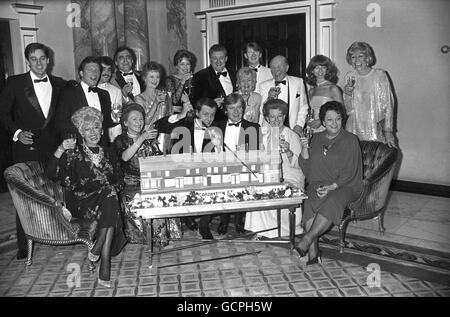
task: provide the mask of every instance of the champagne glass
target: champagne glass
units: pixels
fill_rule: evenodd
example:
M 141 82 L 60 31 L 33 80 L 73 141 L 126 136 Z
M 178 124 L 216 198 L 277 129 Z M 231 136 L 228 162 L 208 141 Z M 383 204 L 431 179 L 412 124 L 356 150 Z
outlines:
M 76 142 L 77 138 L 77 134 L 73 132 L 66 132 L 64 138 L 64 140 L 69 140 L 75 142 Z M 73 150 L 69 149 L 71 150 L 67 150 L 69 156 L 70 155 L 73 153 Z
M 283 142 L 286 141 L 285 138 L 286 137 L 282 134 L 280 134 L 279 138 L 280 142 L 283 141 Z M 286 149 L 282 148 L 281 147 L 281 143 L 280 146 L 280 153 L 286 153 Z
M 36 131 L 34 130 L 30 130 L 27 132 L 33 133 L 32 140 L 33 138 L 33 143 L 30 144 L 28 148 L 28 149 L 32 151 L 36 150 L 37 149 L 33 146 L 34 144 L 36 136 L 37 138 L 36 133 Z
M 131 89 L 130 93 L 132 94 L 133 88 L 133 82 L 134 84 L 133 79 L 131 76 L 127 76 L 126 79 L 126 83 L 130 85 Z
M 347 86 L 351 88 L 351 96 L 353 96 L 353 91 L 356 81 L 355 75 L 354 77 L 353 75 L 348 77 L 347 78 Z
M 114 114 L 114 118 L 115 116 L 116 120 L 120 119 L 119 114 L 120 113 L 122 109 L 122 105 L 119 103 L 113 103 L 112 106 L 112 111 Z
M 310 148 L 310 141 L 313 135 L 313 132 L 311 128 L 309 127 L 305 127 L 307 128 L 304 128 L 302 132 L 303 136 L 307 138 L 308 140 L 308 144 L 307 148 Z

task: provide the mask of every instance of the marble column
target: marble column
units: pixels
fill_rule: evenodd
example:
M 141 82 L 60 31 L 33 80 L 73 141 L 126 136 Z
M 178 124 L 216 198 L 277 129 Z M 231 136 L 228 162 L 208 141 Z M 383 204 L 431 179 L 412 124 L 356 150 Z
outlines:
M 168 34 L 167 38 L 168 44 L 168 62 L 170 74 L 175 72 L 175 68 L 173 65 L 173 58 L 177 50 L 182 49 L 187 49 L 187 36 L 186 13 L 186 0 L 166 0 L 167 12 L 167 26 Z
M 115 22 L 115 9 L 114 0 L 90 0 L 91 7 L 90 10 L 92 46 L 92 52 L 94 56 L 108 56 L 112 57 L 117 48 L 117 36 Z
M 78 67 L 82 60 L 87 56 L 92 55 L 92 39 L 91 34 L 90 1 L 88 0 L 72 0 L 71 2 L 80 5 L 80 27 L 73 27 L 74 51 L 76 73 L 78 74 Z
M 136 53 L 137 59 L 136 69 L 141 69 L 144 63 L 149 60 L 148 43 L 148 29 L 146 0 L 135 0 L 133 1 L 124 1 L 124 13 L 125 39 L 126 45 L 133 49 Z
M 125 20 L 124 11 L 124 0 L 115 0 L 115 19 L 117 38 L 117 46 L 120 47 L 125 45 L 125 25 L 124 18 Z

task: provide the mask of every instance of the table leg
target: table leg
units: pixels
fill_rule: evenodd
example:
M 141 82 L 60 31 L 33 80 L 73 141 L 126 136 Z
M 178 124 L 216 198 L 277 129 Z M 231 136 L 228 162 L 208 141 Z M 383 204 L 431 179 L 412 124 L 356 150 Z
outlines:
M 153 243 L 153 228 L 152 223 L 153 225 L 153 219 L 149 219 L 147 222 L 147 240 L 149 251 L 149 268 L 152 268 L 153 260 L 153 252 L 154 248 Z
M 295 213 L 296 209 L 295 207 L 291 207 L 290 209 L 289 207 L 289 235 L 290 235 L 289 239 L 291 243 L 290 251 L 291 255 L 295 246 Z
M 277 209 L 277 221 L 278 235 L 278 239 L 282 238 L 281 237 L 281 209 Z

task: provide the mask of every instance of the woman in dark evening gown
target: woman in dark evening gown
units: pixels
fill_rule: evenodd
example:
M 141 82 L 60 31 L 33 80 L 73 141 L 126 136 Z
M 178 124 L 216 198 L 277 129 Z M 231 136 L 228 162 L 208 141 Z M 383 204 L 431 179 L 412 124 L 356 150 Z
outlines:
M 145 110 L 138 104 L 130 104 L 124 109 L 121 119 L 123 133 L 115 139 L 115 147 L 124 173 L 125 187 L 122 197 L 122 201 L 125 212 L 125 233 L 129 242 L 146 244 L 146 236 L 147 232 L 145 227 L 146 223 L 135 217 L 127 204 L 132 200 L 136 193 L 140 192 L 140 179 L 139 158 L 156 155 L 161 155 L 162 153 L 155 142 L 158 134 L 156 129 L 146 131 L 142 131 L 144 127 Z M 153 225 L 154 239 L 157 244 L 166 245 L 169 239 L 181 239 L 181 227 L 179 219 L 171 218 L 167 219 L 153 219 Z
M 46 170 L 48 177 L 61 183 L 64 188 L 66 205 L 74 218 L 95 219 L 97 223 L 95 244 L 88 254 L 89 260 L 96 262 L 101 258 L 98 283 L 107 287 L 111 287 L 110 275 L 111 257 L 119 254 L 126 242 L 123 230 L 123 225 L 118 197 L 118 193 L 123 186 L 122 175 L 119 162 L 114 152 L 98 145 L 101 136 L 103 115 L 97 109 L 90 107 L 84 107 L 73 113 L 72 120 L 82 138 L 81 144 L 76 145 L 76 138 L 68 138 L 63 141 L 49 161 Z
M 336 101 L 330 101 L 321 106 L 319 114 L 320 121 L 325 128 L 322 132 L 315 133 L 308 148 L 308 139 L 302 136 L 301 141 L 303 146 L 299 162 L 308 183 L 306 190 L 308 198 L 304 204 L 303 220 L 306 225 L 306 233 L 296 247 L 301 256 L 308 256 L 308 264 L 313 264 L 320 261 L 320 253 L 318 247 L 318 238 L 328 230 L 330 226 L 339 224 L 346 206 L 358 198 L 362 190 L 362 157 L 358 137 L 343 128 L 346 118 L 345 106 Z

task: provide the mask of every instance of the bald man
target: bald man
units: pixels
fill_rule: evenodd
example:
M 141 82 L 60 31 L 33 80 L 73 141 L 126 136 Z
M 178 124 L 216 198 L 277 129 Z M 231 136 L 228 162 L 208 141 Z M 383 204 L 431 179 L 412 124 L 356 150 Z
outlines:
M 270 68 L 273 78 L 265 81 L 258 85 L 256 91 L 262 95 L 261 112 L 265 102 L 271 99 L 280 99 L 286 102 L 289 107 L 289 111 L 285 121 L 285 126 L 289 127 L 299 134 L 302 130 L 304 126 L 308 110 L 308 106 L 306 96 L 305 88 L 302 78 L 287 75 L 289 68 L 288 60 L 284 56 L 278 55 L 273 58 L 270 62 Z M 262 115 L 259 122 L 262 127 L 264 124 L 264 118 Z

